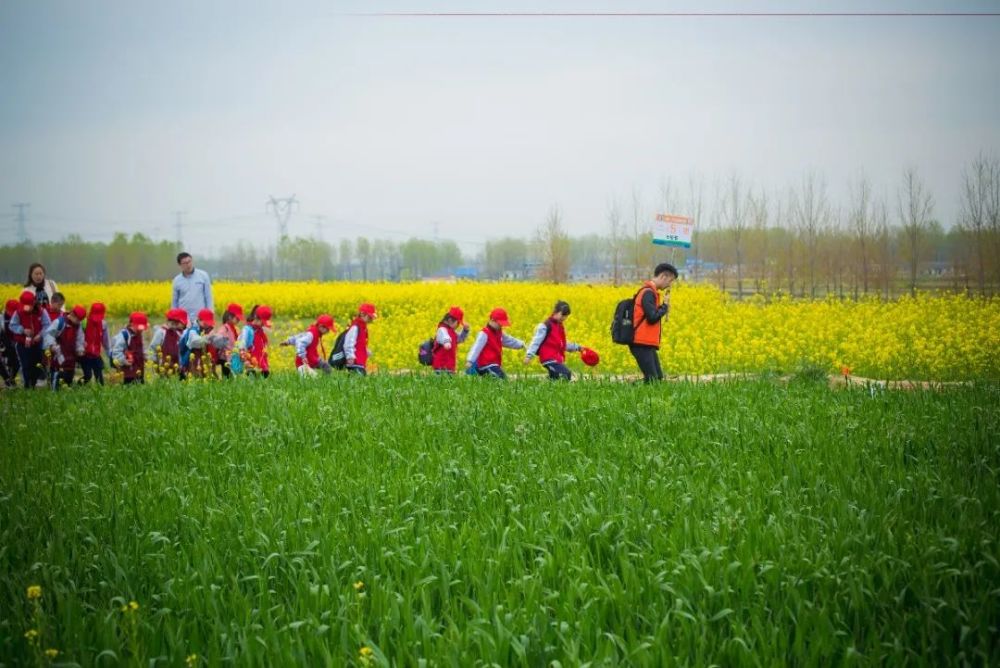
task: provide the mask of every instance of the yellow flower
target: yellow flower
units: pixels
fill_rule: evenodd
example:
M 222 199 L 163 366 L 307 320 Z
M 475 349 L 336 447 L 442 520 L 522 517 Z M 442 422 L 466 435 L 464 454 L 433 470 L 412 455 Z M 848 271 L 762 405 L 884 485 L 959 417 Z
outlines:
M 36 642 L 37 638 L 38 638 L 39 634 L 38 630 L 34 629 L 30 629 L 23 635 L 27 640 L 32 643 Z
M 32 585 L 27 588 L 27 599 L 32 600 L 39 599 L 42 594 L 42 587 L 39 585 Z
M 55 659 L 60 653 L 56 648 L 50 648 L 45 650 L 45 654 L 47 658 L 51 659 Z
M 126 604 L 122 606 L 121 610 L 126 613 L 130 612 L 134 612 L 138 610 L 140 606 L 137 602 L 133 600 Z
M 199 661 L 199 657 L 196 653 L 192 653 L 186 657 L 186 665 L 190 668 L 196 665 Z
M 359 656 L 364 657 L 369 657 L 373 656 L 374 652 L 370 647 L 366 646 L 362 646 L 359 651 Z
M 359 592 L 363 590 L 365 586 L 363 582 L 359 580 L 355 582 L 353 586 L 355 590 Z

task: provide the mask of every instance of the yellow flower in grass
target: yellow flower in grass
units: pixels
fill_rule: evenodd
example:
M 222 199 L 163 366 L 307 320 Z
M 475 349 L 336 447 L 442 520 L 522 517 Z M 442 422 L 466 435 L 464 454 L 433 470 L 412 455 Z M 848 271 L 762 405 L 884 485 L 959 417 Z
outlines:
M 191 668 L 196 665 L 199 661 L 199 657 L 197 653 L 192 653 L 186 657 L 185 663 L 188 668 Z
M 359 580 L 355 582 L 353 586 L 355 590 L 359 592 L 363 591 L 365 586 L 363 582 Z
M 373 664 L 374 660 L 374 652 L 372 648 L 367 646 L 362 646 L 359 650 L 358 661 L 363 666 L 369 666 Z
M 42 587 L 39 585 L 32 585 L 27 587 L 27 598 L 30 600 L 34 600 L 39 599 L 42 595 Z
M 39 637 L 39 633 L 37 629 L 30 629 L 24 633 L 24 637 L 32 644 L 36 643 Z
M 51 660 L 57 658 L 60 654 L 59 650 L 54 648 L 46 649 L 44 653 L 47 658 Z

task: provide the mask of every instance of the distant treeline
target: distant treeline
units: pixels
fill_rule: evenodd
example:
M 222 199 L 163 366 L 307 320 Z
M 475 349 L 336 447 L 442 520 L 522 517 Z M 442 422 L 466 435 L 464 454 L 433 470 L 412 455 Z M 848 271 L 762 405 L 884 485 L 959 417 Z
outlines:
M 309 238 L 285 238 L 266 248 L 243 242 L 223 249 L 216 257 L 196 257 L 196 264 L 218 278 L 240 280 L 415 280 L 451 276 L 474 280 L 534 280 L 627 283 L 645 277 L 657 261 L 674 261 L 687 280 L 711 281 L 735 295 L 783 293 L 802 296 L 878 294 L 887 297 L 920 289 L 944 289 L 991 295 L 1000 288 L 1000 160 L 980 154 L 964 171 L 961 213 L 948 229 L 935 218 L 933 197 L 915 170 L 905 170 L 892 198 L 874 196 L 875 188 L 863 178 L 852 184 L 849 201 L 834 205 L 828 198 L 824 180 L 811 173 L 782 193 L 770 193 L 748 186 L 736 174 L 715 183 L 713 197 L 705 197 L 702 181 L 691 179 L 682 193 L 664 181 L 654 210 L 635 189 L 626 205 L 612 197 L 606 210 L 607 233 L 569 237 L 559 207 L 553 207 L 532 238 L 506 238 L 487 241 L 473 257 L 464 256 L 455 241 L 412 238 L 404 242 L 362 237 L 331 243 Z M 177 243 L 118 233 L 110 243 L 88 242 L 75 235 L 58 242 L 0 246 L 0 282 L 24 282 L 29 263 L 41 261 L 55 281 L 109 282 L 171 278 L 176 272 Z M 697 222 L 691 250 L 670 249 L 651 244 L 653 211 L 685 212 Z

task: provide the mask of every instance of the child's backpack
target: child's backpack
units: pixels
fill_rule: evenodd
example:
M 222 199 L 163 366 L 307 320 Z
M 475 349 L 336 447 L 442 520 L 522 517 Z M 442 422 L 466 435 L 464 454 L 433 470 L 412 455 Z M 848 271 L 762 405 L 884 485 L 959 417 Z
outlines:
M 435 342 L 434 338 L 431 338 L 422 342 L 419 346 L 418 351 L 418 363 L 424 366 L 431 366 L 433 362 L 433 355 L 435 346 Z
M 331 367 L 335 369 L 342 369 L 346 367 L 347 361 L 344 349 L 344 343 L 348 328 L 340 333 L 335 340 L 334 345 L 329 357 L 328 361 Z
M 628 345 L 634 343 L 635 327 L 634 318 L 635 300 L 641 290 L 629 299 L 621 300 L 616 306 L 610 330 L 612 341 L 617 344 Z

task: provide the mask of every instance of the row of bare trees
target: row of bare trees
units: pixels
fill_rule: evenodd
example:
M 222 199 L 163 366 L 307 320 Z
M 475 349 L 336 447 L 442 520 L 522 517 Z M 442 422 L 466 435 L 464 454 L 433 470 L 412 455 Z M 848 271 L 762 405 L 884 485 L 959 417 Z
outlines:
M 713 200 L 706 203 L 704 181 L 689 177 L 685 194 L 677 191 L 668 180 L 660 185 L 658 207 L 666 211 L 683 211 L 696 220 L 696 234 L 692 250 L 669 253 L 673 259 L 685 262 L 691 280 L 713 280 L 740 297 L 751 292 L 782 292 L 811 297 L 829 293 L 858 295 L 879 292 L 888 297 L 904 291 L 912 293 L 922 287 L 943 287 L 987 294 L 1000 290 L 1000 160 L 982 153 L 964 170 L 960 216 L 947 231 L 934 216 L 935 200 L 919 173 L 913 168 L 905 169 L 892 195 L 877 196 L 870 180 L 862 175 L 851 186 L 848 204 L 839 207 L 831 201 L 824 178 L 809 172 L 796 185 L 778 193 L 751 186 L 736 172 L 715 183 Z M 609 274 L 615 284 L 640 277 L 663 250 L 649 244 L 650 217 L 637 190 L 633 189 L 627 208 L 618 197 L 610 200 L 606 215 Z

